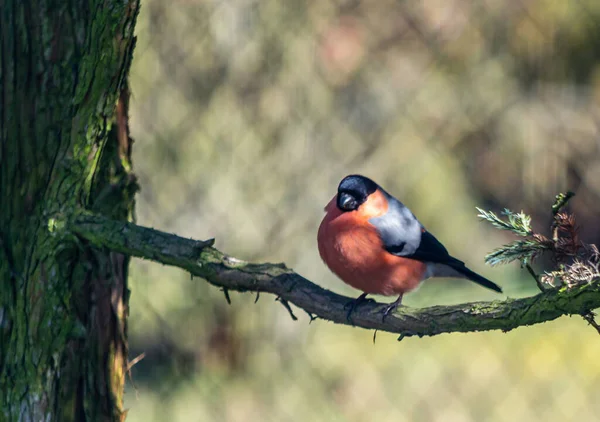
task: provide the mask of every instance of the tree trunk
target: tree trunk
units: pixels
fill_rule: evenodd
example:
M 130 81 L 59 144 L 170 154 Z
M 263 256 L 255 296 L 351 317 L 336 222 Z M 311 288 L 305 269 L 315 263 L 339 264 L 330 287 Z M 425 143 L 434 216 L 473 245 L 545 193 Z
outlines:
M 0 420 L 47 421 L 123 421 L 122 395 L 127 365 L 127 319 L 128 300 L 127 277 L 128 257 L 92 247 L 56 228 L 61 218 L 79 208 L 86 208 L 110 218 L 120 220 L 132 220 L 136 183 L 131 168 L 130 153 L 131 143 L 127 127 L 127 76 L 134 46 L 133 32 L 140 0 L 64 0 L 0 0 L 0 283 Z

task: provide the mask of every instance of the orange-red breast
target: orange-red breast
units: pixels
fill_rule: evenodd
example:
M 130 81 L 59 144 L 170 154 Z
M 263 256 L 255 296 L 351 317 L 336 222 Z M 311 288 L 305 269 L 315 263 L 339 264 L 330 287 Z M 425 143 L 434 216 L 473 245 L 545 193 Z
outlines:
M 430 233 L 423 226 L 408 208 L 369 178 L 358 175 L 349 175 L 340 182 L 337 193 L 325 208 L 326 214 L 318 230 L 318 245 L 320 256 L 333 273 L 349 285 L 364 292 L 351 305 L 349 313 L 370 294 L 376 294 L 389 296 L 398 295 L 398 299 L 385 309 L 384 317 L 400 305 L 404 293 L 414 290 L 423 280 L 434 277 L 464 278 L 498 292 L 503 292 L 498 285 L 468 269 L 463 262 L 451 256 L 443 245 Z

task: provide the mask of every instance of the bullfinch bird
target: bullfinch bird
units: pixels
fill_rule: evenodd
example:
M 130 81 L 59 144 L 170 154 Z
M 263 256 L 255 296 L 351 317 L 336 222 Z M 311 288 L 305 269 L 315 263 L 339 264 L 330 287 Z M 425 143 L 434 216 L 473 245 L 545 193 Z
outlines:
M 468 269 L 463 262 L 451 256 L 443 245 L 430 233 L 426 230 L 409 209 L 370 179 L 360 175 L 349 175 L 340 182 L 337 193 L 325 208 L 326 214 L 318 230 L 318 248 L 321 257 L 331 271 L 346 283 L 364 293 L 349 304 L 348 319 L 357 305 L 366 300 L 368 293 L 389 296 L 398 295 L 398 299 L 384 309 L 383 319 L 400 305 L 404 294 L 417 288 L 423 280 L 434 277 L 447 277 L 467 279 L 497 292 L 503 292 L 498 285 Z

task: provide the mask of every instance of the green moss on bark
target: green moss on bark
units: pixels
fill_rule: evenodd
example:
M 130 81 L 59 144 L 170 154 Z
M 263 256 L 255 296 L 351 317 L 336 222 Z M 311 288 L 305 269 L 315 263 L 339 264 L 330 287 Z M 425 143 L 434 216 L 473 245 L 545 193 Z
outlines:
M 126 362 L 127 258 L 119 254 L 96 250 L 60 230 L 59 220 L 50 218 L 97 202 L 100 192 L 111 189 L 118 193 L 107 197 L 101 212 L 112 219 L 127 220 L 133 211 L 131 166 L 122 164 L 130 158 L 117 155 L 115 146 L 123 142 L 115 131 L 117 103 L 121 101 L 134 44 L 133 27 L 139 5 L 138 0 L 122 1 L 54 2 L 47 0 L 4 1 L 0 18 L 0 278 L 0 420 L 121 420 L 122 410 L 123 368 Z M 127 182 L 115 184 L 115 178 Z

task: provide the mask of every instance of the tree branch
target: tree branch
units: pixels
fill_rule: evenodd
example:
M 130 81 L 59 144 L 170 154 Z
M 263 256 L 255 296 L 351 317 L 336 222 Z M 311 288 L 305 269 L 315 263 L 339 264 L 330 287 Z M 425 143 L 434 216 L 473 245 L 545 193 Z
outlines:
M 342 324 L 351 325 L 346 318 L 347 310 L 343 307 L 352 299 L 332 292 L 313 283 L 289 269 L 283 264 L 257 264 L 245 262 L 228 256 L 212 247 L 214 240 L 200 241 L 185 238 L 122 221 L 114 221 L 82 210 L 68 219 L 57 219 L 49 226 L 62 227 L 97 247 L 104 247 L 122 253 L 178 267 L 204 279 L 214 285 L 228 290 L 262 292 L 273 294 L 285 304 L 289 302 L 318 318 Z M 507 299 L 502 301 L 466 303 L 452 306 L 435 306 L 418 309 L 402 306 L 382 322 L 382 311 L 385 305 L 378 303 L 364 303 L 352 315 L 352 323 L 359 327 L 400 334 L 399 339 L 410 336 L 431 336 L 443 333 L 497 330 L 509 331 L 520 326 L 531 325 L 553 320 L 563 315 L 575 314 L 580 315 L 600 307 L 600 283 L 596 279 L 593 283 L 566 289 L 555 289 L 522 299 Z

